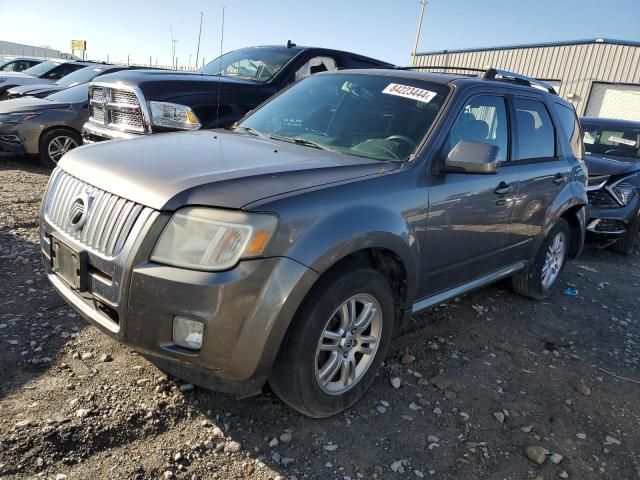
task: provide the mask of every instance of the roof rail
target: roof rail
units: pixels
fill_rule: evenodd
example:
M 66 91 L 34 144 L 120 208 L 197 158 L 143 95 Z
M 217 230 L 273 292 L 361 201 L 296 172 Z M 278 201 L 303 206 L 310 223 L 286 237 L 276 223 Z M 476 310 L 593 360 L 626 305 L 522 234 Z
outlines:
M 555 88 L 551 85 L 545 82 L 509 71 L 492 68 L 487 68 L 482 78 L 489 80 L 494 80 L 512 82 L 520 85 L 524 85 L 539 89 L 555 95 L 557 95 Z
M 555 88 L 551 85 L 543 81 L 516 73 L 491 67 L 485 68 L 450 66 L 435 66 L 425 65 L 423 66 L 404 66 L 394 67 L 398 70 L 442 70 L 465 71 L 483 74 L 481 78 L 488 80 L 503 81 L 510 82 L 535 88 L 557 95 Z M 470 75 L 468 74 L 460 74 L 463 75 Z

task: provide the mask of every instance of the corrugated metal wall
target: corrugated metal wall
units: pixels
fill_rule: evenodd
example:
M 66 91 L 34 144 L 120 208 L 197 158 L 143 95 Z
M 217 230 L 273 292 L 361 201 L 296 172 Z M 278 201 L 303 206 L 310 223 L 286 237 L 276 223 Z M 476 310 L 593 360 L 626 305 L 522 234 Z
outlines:
M 415 66 L 427 65 L 434 66 L 461 66 L 477 68 L 491 67 L 508 70 L 536 78 L 561 81 L 560 95 L 566 99 L 568 94 L 574 94 L 576 98 L 570 99 L 579 115 L 584 115 L 593 82 L 640 84 L 640 46 L 596 42 L 592 43 L 518 48 L 495 49 L 454 52 L 442 52 L 418 54 L 413 62 Z

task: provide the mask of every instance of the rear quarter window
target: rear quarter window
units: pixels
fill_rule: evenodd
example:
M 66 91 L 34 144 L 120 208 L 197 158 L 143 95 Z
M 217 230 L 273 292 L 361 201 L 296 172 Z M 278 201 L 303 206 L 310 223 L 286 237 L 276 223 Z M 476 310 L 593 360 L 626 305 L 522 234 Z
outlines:
M 574 109 L 559 103 L 554 103 L 554 106 L 561 129 L 561 133 L 568 141 L 571 147 L 574 156 L 579 160 L 583 159 L 584 151 L 580 126 Z

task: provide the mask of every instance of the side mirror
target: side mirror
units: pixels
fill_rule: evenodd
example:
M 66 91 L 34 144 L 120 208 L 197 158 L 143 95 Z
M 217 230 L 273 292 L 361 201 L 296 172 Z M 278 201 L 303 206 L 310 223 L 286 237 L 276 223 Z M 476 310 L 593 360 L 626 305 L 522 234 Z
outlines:
M 498 160 L 498 147 L 490 144 L 465 140 L 460 140 L 449 153 L 444 162 L 443 171 L 448 172 L 470 173 L 483 174 L 493 174 L 497 172 Z

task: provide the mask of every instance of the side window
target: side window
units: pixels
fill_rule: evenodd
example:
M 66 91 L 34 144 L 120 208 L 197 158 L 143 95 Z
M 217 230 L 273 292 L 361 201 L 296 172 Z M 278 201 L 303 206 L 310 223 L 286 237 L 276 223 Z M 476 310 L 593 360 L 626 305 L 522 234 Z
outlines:
M 559 103 L 555 103 L 556 109 L 561 126 L 570 143 L 573 154 L 577 159 L 583 159 L 583 145 L 581 137 L 581 129 L 574 109 Z
M 14 65 L 15 65 L 14 61 L 3 66 L 0 70 L 3 71 L 14 71 Z
M 312 74 L 328 71 L 335 71 L 338 67 L 336 60 L 334 58 L 326 56 L 316 56 L 307 61 L 301 68 L 296 71 L 295 76 L 295 81 L 298 81 Z
M 508 138 L 507 113 L 505 98 L 501 96 L 481 95 L 472 98 L 464 107 L 462 111 L 458 116 L 445 142 L 445 157 L 461 140 L 490 144 L 498 147 L 498 161 L 508 161 Z
M 516 98 L 515 102 L 518 139 L 517 137 L 518 153 L 518 160 L 525 160 L 545 158 L 550 158 L 555 156 L 555 136 L 554 127 L 546 107 L 543 102 L 539 101 L 520 98 Z

